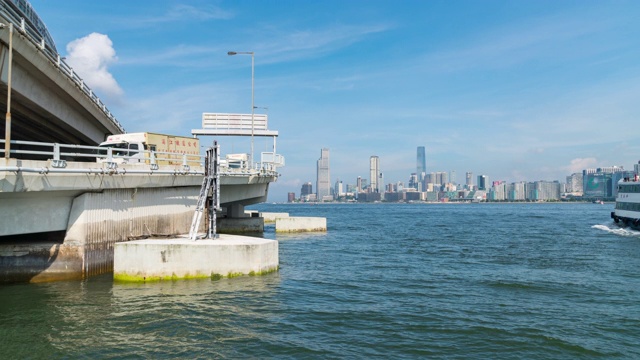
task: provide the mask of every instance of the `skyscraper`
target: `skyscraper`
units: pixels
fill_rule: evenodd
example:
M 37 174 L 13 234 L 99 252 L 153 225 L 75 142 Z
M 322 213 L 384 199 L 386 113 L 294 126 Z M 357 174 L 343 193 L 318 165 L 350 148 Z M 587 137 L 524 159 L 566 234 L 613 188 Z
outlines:
M 426 173 L 426 161 L 425 148 L 424 146 L 420 146 L 418 147 L 417 148 L 417 160 L 416 173 L 419 179 L 423 173 Z
M 370 159 L 370 183 L 371 191 L 374 192 L 380 192 L 379 175 L 380 177 L 380 166 L 379 157 L 377 156 L 371 156 Z
M 301 188 L 301 198 L 302 198 L 313 193 L 312 188 L 312 183 L 310 182 L 306 182 L 308 183 L 304 183 Z
M 466 172 L 466 185 L 467 189 L 471 189 L 473 186 L 473 178 L 472 180 L 473 173 L 471 172 Z
M 330 190 L 331 189 L 330 184 L 329 154 L 329 149 L 324 147 L 321 151 L 321 156 L 317 163 L 317 185 L 316 183 L 317 197 L 318 201 L 322 201 L 323 197 L 331 195 Z
M 488 188 L 488 183 L 489 181 L 487 176 L 485 175 L 478 175 L 477 179 L 478 181 L 477 182 L 478 190 L 487 190 Z

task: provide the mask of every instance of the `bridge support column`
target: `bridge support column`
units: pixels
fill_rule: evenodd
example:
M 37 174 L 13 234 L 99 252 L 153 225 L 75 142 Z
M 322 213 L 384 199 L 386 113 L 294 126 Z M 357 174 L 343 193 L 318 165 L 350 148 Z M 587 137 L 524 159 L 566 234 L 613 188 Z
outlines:
M 232 234 L 255 233 L 260 233 L 264 232 L 264 219 L 260 217 L 253 217 L 245 213 L 244 205 L 240 204 L 232 204 L 227 206 L 226 207 L 226 217 L 218 219 L 218 223 L 217 226 L 220 233 Z

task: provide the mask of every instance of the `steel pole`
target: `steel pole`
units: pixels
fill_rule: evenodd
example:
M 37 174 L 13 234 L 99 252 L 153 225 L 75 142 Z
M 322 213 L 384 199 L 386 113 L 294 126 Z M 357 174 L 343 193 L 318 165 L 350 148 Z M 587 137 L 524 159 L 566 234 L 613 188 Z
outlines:
M 252 64 L 252 104 L 251 109 L 252 107 L 251 120 L 251 165 L 253 168 L 254 158 L 254 114 L 255 110 L 254 101 L 254 54 L 255 53 L 251 52 Z
M 9 51 L 8 78 L 7 82 L 8 88 L 7 93 L 7 110 L 6 114 L 5 135 L 5 148 L 4 153 L 7 160 L 10 158 L 10 152 L 11 130 L 11 90 L 12 68 L 12 54 L 13 50 L 12 45 L 13 23 L 9 23 Z

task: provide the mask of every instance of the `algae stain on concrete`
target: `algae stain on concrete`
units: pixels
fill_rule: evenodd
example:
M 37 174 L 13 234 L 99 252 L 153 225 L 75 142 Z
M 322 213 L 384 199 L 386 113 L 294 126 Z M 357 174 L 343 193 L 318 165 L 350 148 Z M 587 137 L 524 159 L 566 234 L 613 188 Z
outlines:
M 173 281 L 197 279 L 204 279 L 209 278 L 213 281 L 216 281 L 226 277 L 230 279 L 247 275 L 250 276 L 262 276 L 279 271 L 279 266 L 260 271 L 252 271 L 247 274 L 239 272 L 230 272 L 225 275 L 216 273 L 204 274 L 200 273 L 196 274 L 190 274 L 188 273 L 182 276 L 179 276 L 173 272 L 171 276 L 151 276 L 135 275 L 123 273 L 114 274 L 114 281 L 119 283 L 146 282 Z

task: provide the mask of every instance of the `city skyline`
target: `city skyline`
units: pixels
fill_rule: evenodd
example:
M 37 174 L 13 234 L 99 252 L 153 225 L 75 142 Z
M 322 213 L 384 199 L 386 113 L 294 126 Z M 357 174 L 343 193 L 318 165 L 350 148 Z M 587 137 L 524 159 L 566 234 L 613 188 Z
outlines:
M 498 196 L 508 197 L 505 190 L 507 185 L 524 186 L 525 183 L 538 184 L 562 184 L 562 188 L 552 190 L 546 189 L 544 185 L 539 190 L 545 193 L 556 192 L 569 193 L 575 192 L 577 187 L 581 188 L 579 192 L 585 191 L 585 196 L 591 196 L 595 193 L 602 192 L 602 184 L 596 184 L 603 181 L 602 174 L 609 174 L 618 173 L 617 177 L 622 178 L 623 174 L 640 174 L 640 160 L 626 168 L 622 165 L 593 168 L 586 168 L 570 174 L 566 174 L 562 179 L 528 179 L 510 182 L 503 179 L 490 179 L 489 175 L 484 174 L 478 175 L 475 184 L 473 172 L 465 172 L 465 184 L 456 183 L 455 170 L 447 171 L 428 171 L 424 173 L 424 184 L 436 184 L 441 185 L 443 191 L 472 190 L 478 190 L 495 197 L 496 193 L 490 194 L 500 185 L 506 187 L 499 191 Z M 410 190 L 420 192 L 435 191 L 423 185 L 423 180 L 418 180 L 417 172 L 408 173 L 407 179 L 394 182 L 384 182 L 383 173 L 380 168 L 380 160 L 379 156 L 371 155 L 369 159 L 369 172 L 370 180 L 358 175 L 354 182 L 347 180 L 345 184 L 338 175 L 334 186 L 329 188 L 329 195 L 325 195 L 324 201 L 344 195 L 347 188 L 353 189 L 352 197 L 358 193 L 381 193 Z M 324 148 L 321 151 L 321 157 L 318 161 L 317 179 L 321 177 L 321 171 L 328 174 L 328 149 Z M 323 201 L 321 196 L 312 198 L 304 197 L 311 191 L 304 189 L 309 187 L 310 182 L 303 184 L 300 193 L 300 199 L 306 201 Z M 416 171 L 421 169 L 421 150 L 425 146 L 417 146 L 417 164 Z M 615 193 L 615 182 L 607 185 L 610 193 Z M 458 186 L 457 190 L 449 190 L 448 185 Z M 584 184 L 582 182 L 583 176 L 591 176 Z M 321 163 L 326 165 L 326 169 L 320 167 Z M 583 185 L 592 189 L 582 189 Z M 587 185 L 594 181 L 596 185 Z M 367 179 L 369 183 L 367 187 L 361 184 L 367 184 Z
M 129 132 L 147 131 L 185 136 L 200 126 L 202 112 L 251 113 L 251 59 L 247 56 L 228 57 L 229 50 L 255 52 L 255 111 L 269 115 L 269 127 L 280 132 L 277 149 L 287 159 L 278 181 L 270 186 L 269 201 L 281 201 L 311 178 L 319 147 L 332 149 L 332 173 L 351 180 L 368 172 L 366 159 L 373 153 L 381 158 L 385 182 L 407 181 L 407 169 L 415 169 L 415 146 L 425 144 L 428 169 L 488 174 L 490 178 L 511 181 L 531 179 L 559 179 L 580 169 L 616 165 L 632 166 L 640 157 L 639 130 L 636 125 L 640 107 L 635 95 L 640 91 L 640 58 L 636 50 L 640 44 L 640 3 L 629 1 L 538 1 L 507 3 L 496 1 L 424 2 L 357 1 L 295 2 L 245 2 L 171 1 L 101 2 L 33 0 L 32 6 L 45 21 L 62 56 L 99 96 Z M 219 139 L 223 153 L 250 152 L 248 139 Z M 258 139 L 255 151 L 269 151 L 270 142 Z M 202 138 L 203 145 L 214 139 Z

